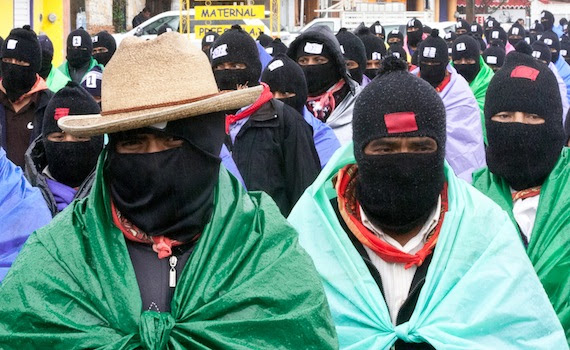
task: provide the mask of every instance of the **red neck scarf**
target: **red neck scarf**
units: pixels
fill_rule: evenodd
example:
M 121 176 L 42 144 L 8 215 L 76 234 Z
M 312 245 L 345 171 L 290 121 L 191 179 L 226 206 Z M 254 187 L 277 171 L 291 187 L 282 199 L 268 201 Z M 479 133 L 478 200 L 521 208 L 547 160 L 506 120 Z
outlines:
M 441 213 L 437 224 L 433 231 L 428 235 L 428 239 L 422 249 L 413 255 L 403 252 L 382 240 L 364 226 L 360 216 L 360 206 L 355 196 L 356 182 L 358 171 L 357 164 L 350 164 L 341 169 L 333 181 L 337 192 L 339 209 L 342 217 L 353 235 L 364 245 L 372 250 L 381 258 L 386 262 L 406 264 L 404 269 L 408 269 L 414 265 L 420 266 L 431 253 L 435 247 L 443 222 L 445 214 L 448 209 L 447 184 L 445 182 L 441 195 Z
M 268 85 L 262 82 L 263 90 L 259 98 L 251 105 L 242 111 L 234 115 L 226 115 L 226 132 L 228 135 L 230 125 L 240 120 L 250 116 L 254 113 L 263 105 L 269 101 L 273 98 L 273 94 L 272 94 Z
M 512 198 L 513 202 L 514 202 L 520 199 L 525 199 L 529 198 L 534 197 L 540 194 L 541 188 L 541 186 L 537 186 L 531 188 L 520 191 L 519 191 L 512 193 Z
M 307 107 L 310 112 L 317 118 L 323 122 L 325 121 L 326 117 L 330 115 L 334 110 L 336 106 L 336 102 L 333 94 L 339 91 L 344 87 L 345 83 L 344 79 L 342 79 L 324 93 L 321 95 L 314 97 L 308 97 L 307 102 Z
M 111 202 L 112 215 L 114 224 L 118 227 L 127 239 L 134 242 L 151 244 L 153 250 L 158 254 L 158 258 L 161 259 L 169 257 L 172 255 L 172 247 L 178 246 L 183 244 L 186 242 L 182 242 L 163 236 L 149 236 L 133 224 L 121 214 L 112 201 Z M 197 235 L 192 241 L 196 241 L 201 235 Z

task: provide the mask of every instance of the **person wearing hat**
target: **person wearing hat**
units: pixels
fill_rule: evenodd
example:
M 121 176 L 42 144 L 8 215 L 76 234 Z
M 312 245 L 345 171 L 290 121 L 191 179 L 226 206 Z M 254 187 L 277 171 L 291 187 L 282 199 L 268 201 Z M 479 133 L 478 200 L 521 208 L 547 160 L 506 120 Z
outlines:
M 294 108 L 274 98 L 269 86 L 264 84 L 262 94 L 253 104 L 227 115 L 227 126 L 228 136 L 226 143 L 245 182 L 246 188 L 251 191 L 264 191 L 274 199 L 283 214 L 287 215 L 306 188 L 313 182 L 320 170 L 320 164 L 313 140 L 311 128 Z M 259 86 L 262 69 L 255 41 L 240 27 L 236 25 L 219 37 L 214 43 L 211 49 L 211 65 L 219 90 L 224 91 L 234 91 L 246 87 Z M 258 170 L 264 168 L 264 173 Z
M 357 35 L 363 43 L 366 50 L 366 69 L 364 73 L 367 77 L 371 80 L 376 76 L 380 68 L 382 60 L 386 57 L 386 48 L 384 42 L 377 37 L 372 34 L 368 28 L 363 28 L 357 32 Z
M 566 332 L 566 338 L 570 342 L 570 292 L 567 287 L 570 283 L 570 275 L 567 268 L 570 263 L 570 223 L 567 219 L 570 215 L 570 150 L 564 147 L 566 139 L 562 125 L 562 106 L 555 76 L 546 66 L 527 55 L 516 52 L 507 56 L 506 63 L 490 82 L 485 105 L 485 116 L 487 124 L 488 145 L 486 152 L 488 166 L 474 174 L 474 186 L 498 204 L 507 213 L 515 226 L 548 296 Z
M 93 56 L 93 43 L 89 34 L 84 29 L 80 28 L 70 33 L 67 38 L 67 60 L 57 68 L 68 77 L 72 81 L 79 84 L 85 75 L 96 66 L 100 66 L 101 69 L 105 68 L 101 64 L 97 62 Z
M 280 54 L 286 54 L 288 48 L 287 47 L 281 40 L 280 38 L 275 38 L 265 49 L 265 51 L 273 57 L 274 57 Z
M 446 111 L 447 130 L 446 159 L 458 177 L 471 183 L 471 173 L 485 165 L 483 129 L 482 128 L 479 106 L 467 82 L 449 62 L 447 45 L 443 39 L 439 37 L 438 29 L 434 29 L 429 37 L 424 40 L 418 49 L 418 55 L 419 67 L 413 70 L 412 74 L 416 75 L 427 81 L 438 93 L 444 104 Z
M 480 46 L 474 38 L 468 35 L 462 35 L 456 39 L 452 47 L 452 65 L 456 70 L 468 83 L 474 95 L 479 107 L 483 132 L 483 137 L 486 144 L 486 138 L 484 112 L 485 97 L 488 85 L 494 74 L 492 69 L 486 64 L 479 52 Z
M 371 33 L 382 40 L 383 44 L 385 41 L 385 29 L 378 20 L 369 27 Z
M 309 111 L 316 117 L 331 127 L 341 145 L 350 142 L 352 131 L 351 125 L 354 102 L 361 89 L 360 85 L 350 77 L 347 71 L 345 61 L 338 41 L 328 27 L 322 26 L 316 26 L 315 28 L 304 32 L 295 39 L 290 45 L 287 55 L 301 66 L 306 78 L 308 89 L 308 97 L 306 105 Z
M 544 32 L 539 41 L 547 45 L 551 53 L 551 57 L 550 61 L 554 64 L 560 76 L 564 81 L 566 85 L 567 91 L 567 99 L 570 103 L 570 67 L 564 58 L 560 57 L 560 42 L 558 36 L 552 30 L 548 30 Z
M 53 217 L 64 209 L 74 200 L 86 197 L 92 188 L 94 172 L 98 157 L 103 148 L 103 136 L 83 137 L 76 137 L 61 130 L 57 125 L 57 121 L 64 116 L 73 115 L 98 114 L 100 111 L 100 107 L 90 94 L 77 84 L 70 82 L 67 86 L 58 91 L 50 101 L 46 109 L 43 121 L 42 134 L 32 142 L 25 155 L 25 176 L 34 187 L 39 187 Z
M 319 157 L 320 163 L 322 169 L 326 165 L 333 154 L 341 146 L 331 128 L 327 125 L 319 120 L 307 110 L 305 103 L 308 94 L 306 82 L 304 74 L 299 65 L 285 54 L 278 54 L 274 58 L 267 66 L 262 73 L 261 81 L 267 84 L 275 97 L 298 111 L 312 128 L 315 148 Z
M 220 36 L 217 32 L 210 31 L 205 33 L 204 37 L 202 38 L 201 47 L 203 52 L 209 57 L 210 57 L 210 50 L 211 46 L 215 40 Z
M 493 42 L 482 54 L 483 59 L 488 66 L 495 72 L 496 72 L 501 68 L 504 63 L 505 58 L 506 54 L 505 51 L 499 43 Z
M 28 25 L 21 28 L 16 28 L 12 30 L 2 45 L 1 54 L 2 79 L 0 83 L 0 145 L 4 149 L 9 160 L 20 167 L 24 167 L 24 155 L 29 145 L 41 132 L 43 115 L 47 105 L 53 94 L 48 88 L 47 84 L 38 74 L 41 68 L 41 48 L 36 35 Z
M 52 63 L 53 55 L 54 51 L 52 42 L 47 35 L 38 35 L 38 41 L 39 39 L 42 55 L 41 53 L 42 58 L 40 71 L 38 73 L 46 82 L 46 84 L 51 91 L 55 93 L 65 86 L 71 80 L 66 76 L 58 69 L 54 67 Z
M 554 16 L 550 11 L 544 10 L 543 10 L 540 15 L 540 21 L 544 28 L 545 32 L 550 30 L 554 32 L 557 36 L 558 37 L 562 36 L 564 34 L 561 26 L 555 25 L 555 20 Z
M 460 36 L 464 34 L 468 34 L 470 31 L 470 27 L 469 23 L 465 20 L 463 19 L 459 19 L 456 24 L 455 27 L 455 32 L 457 36 Z
M 508 32 L 508 42 L 514 47 L 516 47 L 517 43 L 523 40 L 525 36 L 526 32 L 524 28 L 524 27 L 517 23 L 514 23 L 511 27 Z
M 0 287 L 0 341 L 4 348 L 86 348 L 252 348 L 300 348 L 337 349 L 337 341 L 323 288 L 311 260 L 298 244 L 296 231 L 288 224 L 271 198 L 262 192 L 248 192 L 220 165 L 219 152 L 225 138 L 225 111 L 240 108 L 254 102 L 262 92 L 263 87 L 252 87 L 220 94 L 207 57 L 182 34 L 171 32 L 151 40 L 134 37 L 125 39 L 104 71 L 103 110 L 101 114 L 63 117 L 57 121 L 63 131 L 81 137 L 109 134 L 109 142 L 99 158 L 92 190 L 85 199 L 73 202 L 48 225 L 32 235 Z M 156 89 L 177 82 L 178 89 Z M 137 79 L 137 92 L 133 91 L 132 77 Z M 173 53 L 175 60 L 163 52 Z
M 422 22 L 415 18 L 412 18 L 406 25 L 406 36 L 404 39 L 404 43 L 403 47 L 411 58 L 413 56 L 418 46 L 424 38 L 424 35 Z
M 340 45 L 341 50 L 346 62 L 346 67 L 352 79 L 362 86 L 366 86 L 370 81 L 370 77 L 368 75 L 364 81 L 363 78 L 367 65 L 366 50 L 361 38 L 350 32 L 345 28 L 341 28 L 336 35 L 336 38 Z
M 446 144 L 446 112 L 441 100 L 428 83 L 407 72 L 407 64 L 393 57 L 387 57 L 378 75 L 360 94 L 355 105 L 353 143 L 340 149 L 315 182 L 305 193 L 287 219 L 299 232 L 299 242 L 312 258 L 321 277 L 336 326 L 340 349 L 433 349 L 508 348 L 516 344 L 519 349 L 564 348 L 566 343 L 562 328 L 527 258 L 508 216 L 497 205 L 456 176 L 444 159 Z
M 92 37 L 93 48 L 92 53 L 95 60 L 104 67 L 109 62 L 116 50 L 116 42 L 113 36 L 106 31 L 101 31 Z
M 42 227 L 49 223 L 52 217 L 39 189 L 36 188 L 29 184 L 25 177 L 21 168 L 17 166 L 7 158 L 6 153 L 2 147 L 0 147 L 0 260 L 0 285 L 8 272 L 11 266 L 28 237 L 33 231 Z M 2 342 L 4 348 L 6 343 Z

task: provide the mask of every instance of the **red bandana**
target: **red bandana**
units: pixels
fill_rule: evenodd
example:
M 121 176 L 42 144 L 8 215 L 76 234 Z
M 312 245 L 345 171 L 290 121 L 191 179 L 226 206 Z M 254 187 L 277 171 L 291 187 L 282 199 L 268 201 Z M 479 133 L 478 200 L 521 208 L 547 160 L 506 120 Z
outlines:
M 512 193 L 512 198 L 513 202 L 514 202 L 520 199 L 525 199 L 529 198 L 534 197 L 540 194 L 541 188 L 541 186 L 537 186 L 531 188 L 520 191 L 519 191 Z
M 340 213 L 353 235 L 364 245 L 372 250 L 381 258 L 386 262 L 406 264 L 405 270 L 415 265 L 420 266 L 424 261 L 432 252 L 435 247 L 443 222 L 444 216 L 448 209 L 447 184 L 445 182 L 441 195 L 441 212 L 438 223 L 432 232 L 428 235 L 428 239 L 422 249 L 413 255 L 405 253 L 385 242 L 375 235 L 363 225 L 360 215 L 360 206 L 355 197 L 356 182 L 358 171 L 357 164 L 349 164 L 340 170 L 333 180 L 338 196 L 338 202 Z
M 336 102 L 334 98 L 333 94 L 341 90 L 345 84 L 344 78 L 338 82 L 332 87 L 323 94 L 315 97 L 308 97 L 307 102 L 307 107 L 309 110 L 315 117 L 324 122 L 326 118 L 326 116 L 332 114 L 336 106 Z
M 228 134 L 230 125 L 240 120 L 250 116 L 254 113 L 263 105 L 269 101 L 273 98 L 273 94 L 272 94 L 268 85 L 262 82 L 263 90 L 259 98 L 251 105 L 242 111 L 234 115 L 226 115 L 226 134 Z
M 121 214 L 112 201 L 111 202 L 113 222 L 121 231 L 124 234 L 125 238 L 135 242 L 151 244 L 154 251 L 158 254 L 158 258 L 161 259 L 169 257 L 172 255 L 172 247 L 178 246 L 185 243 L 168 238 L 164 236 L 149 236 L 129 221 Z M 196 241 L 201 235 L 197 235 L 193 240 Z

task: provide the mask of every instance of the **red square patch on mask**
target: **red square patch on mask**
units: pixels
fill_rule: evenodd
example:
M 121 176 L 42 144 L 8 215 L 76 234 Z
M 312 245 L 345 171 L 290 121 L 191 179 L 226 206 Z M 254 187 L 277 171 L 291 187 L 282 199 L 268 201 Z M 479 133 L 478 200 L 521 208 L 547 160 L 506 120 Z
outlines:
M 69 108 L 56 108 L 55 110 L 54 119 L 57 121 L 61 118 L 69 115 Z
M 390 134 L 397 133 L 403 133 L 417 131 L 418 127 L 416 121 L 416 116 L 414 112 L 399 112 L 386 114 L 384 116 L 387 132 Z
M 530 67 L 521 65 L 522 66 L 517 66 L 511 73 L 510 77 L 513 78 L 523 78 L 528 79 L 532 81 L 535 81 L 539 74 L 539 70 Z

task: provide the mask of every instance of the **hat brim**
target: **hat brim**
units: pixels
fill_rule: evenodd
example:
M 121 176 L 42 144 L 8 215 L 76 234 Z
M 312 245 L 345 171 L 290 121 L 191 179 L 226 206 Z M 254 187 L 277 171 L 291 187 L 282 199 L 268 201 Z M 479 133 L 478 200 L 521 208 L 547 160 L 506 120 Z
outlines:
M 130 130 L 146 127 L 154 124 L 197 116 L 215 112 L 233 110 L 248 106 L 257 100 L 261 94 L 264 87 L 260 86 L 221 93 L 206 99 L 180 105 L 148 109 L 130 112 L 120 113 L 104 116 L 100 114 L 67 116 L 58 120 L 58 126 L 64 131 L 73 135 L 85 137 Z

